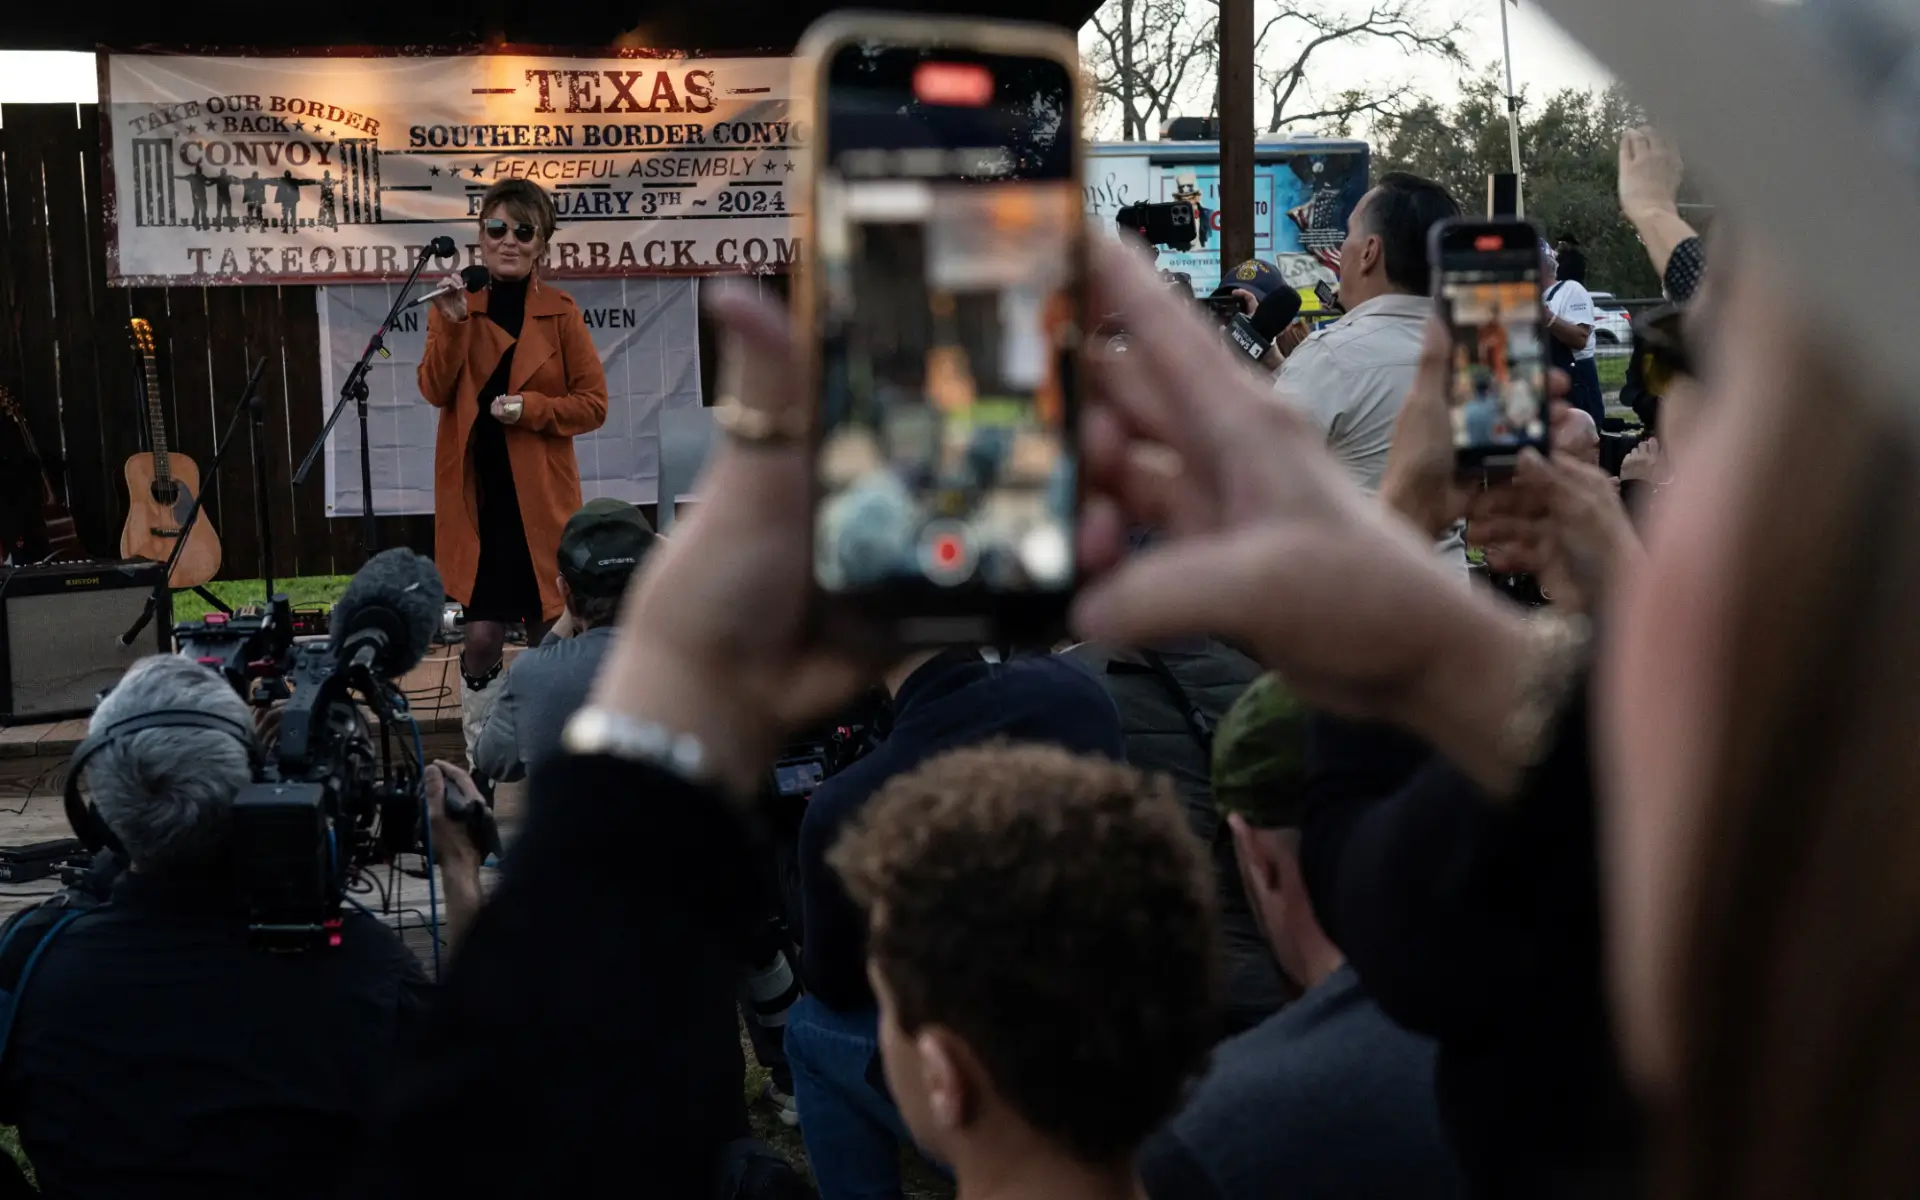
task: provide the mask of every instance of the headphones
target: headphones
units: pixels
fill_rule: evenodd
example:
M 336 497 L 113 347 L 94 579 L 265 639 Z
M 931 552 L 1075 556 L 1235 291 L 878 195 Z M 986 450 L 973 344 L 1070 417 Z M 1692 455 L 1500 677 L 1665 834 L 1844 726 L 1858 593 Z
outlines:
M 89 760 L 111 743 L 152 728 L 195 728 L 225 733 L 239 741 L 247 751 L 250 768 L 257 777 L 265 759 L 251 723 L 243 723 L 221 715 L 188 709 L 164 709 L 139 714 L 116 722 L 84 739 L 75 749 L 69 761 L 64 787 L 64 808 L 72 830 L 91 853 L 106 848 L 125 858 L 125 849 L 90 800 L 82 802 L 80 788 L 82 773 Z

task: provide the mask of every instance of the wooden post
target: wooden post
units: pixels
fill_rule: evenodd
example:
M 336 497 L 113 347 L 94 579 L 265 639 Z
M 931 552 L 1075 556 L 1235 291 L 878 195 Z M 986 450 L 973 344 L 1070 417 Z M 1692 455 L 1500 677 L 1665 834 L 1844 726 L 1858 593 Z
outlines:
M 1219 26 L 1220 175 L 1221 261 L 1223 274 L 1237 264 L 1254 257 L 1254 45 L 1253 0 L 1220 0 L 1221 15 Z M 1195 281 L 1211 286 L 1215 281 Z

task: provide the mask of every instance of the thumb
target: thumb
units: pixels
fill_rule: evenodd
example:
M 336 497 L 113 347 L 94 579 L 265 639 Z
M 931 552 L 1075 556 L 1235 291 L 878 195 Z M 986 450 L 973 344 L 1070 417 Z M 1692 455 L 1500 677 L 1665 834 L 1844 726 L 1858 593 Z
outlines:
M 444 776 L 438 764 L 430 764 L 423 772 L 423 784 L 431 812 L 438 814 L 444 810 Z

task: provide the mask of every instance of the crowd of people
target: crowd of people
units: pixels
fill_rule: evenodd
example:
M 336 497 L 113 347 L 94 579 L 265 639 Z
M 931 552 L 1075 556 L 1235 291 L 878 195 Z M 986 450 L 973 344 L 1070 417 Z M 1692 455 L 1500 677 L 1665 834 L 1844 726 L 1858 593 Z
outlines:
M 233 918 L 227 808 L 250 774 L 249 712 L 215 672 L 178 657 L 142 661 L 93 717 L 99 732 L 147 714 L 204 713 L 200 728 L 137 728 L 89 761 L 92 804 L 130 862 L 102 904 L 51 945 L 0 1039 L 0 1118 L 16 1124 L 43 1193 L 70 1196 L 529 1195 L 804 1196 L 811 1185 L 750 1134 L 741 1029 L 773 1075 L 762 1097 L 802 1131 L 811 1183 L 826 1200 L 900 1197 L 902 1153 L 921 1156 L 968 1200 L 1311 1197 L 1881 1197 L 1914 1191 L 1918 894 L 1910 882 L 1920 825 L 1894 800 L 1920 768 L 1912 729 L 1920 649 L 1903 609 L 1920 572 L 1920 432 L 1790 306 L 1765 246 L 1716 233 L 1712 256 L 1679 211 L 1680 157 L 1655 131 L 1622 141 L 1619 192 L 1672 304 L 1642 319 L 1629 397 L 1646 436 L 1610 473 L 1588 371 L 1592 311 L 1551 293 L 1542 320 L 1569 357 L 1555 380 L 1551 455 L 1527 452 L 1510 478 L 1460 475 L 1448 418 L 1449 335 L 1433 315 L 1427 232 L 1461 205 L 1435 182 L 1390 174 L 1356 208 L 1341 256 L 1341 320 L 1282 340 L 1272 376 L 1247 369 L 1128 247 L 1100 248 L 1089 267 L 1100 310 L 1126 315 L 1125 357 L 1095 351 L 1083 415 L 1082 590 L 1072 646 L 1007 651 L 950 645 L 883 662 L 814 638 L 805 611 L 809 482 L 786 314 L 758 294 L 714 288 L 709 308 L 728 333 L 723 392 L 768 418 L 731 428 L 688 520 L 660 539 L 631 506 L 595 500 L 557 529 L 562 619 L 495 684 L 465 768 L 437 763 L 425 780 L 449 908 L 451 970 L 434 984 L 385 925 L 352 913 L 333 953 L 262 957 Z M 791 898 L 759 814 L 784 741 L 875 689 L 885 692 L 886 736 L 812 792 L 794 838 Z M 529 811 L 491 896 L 448 802 L 526 775 Z M 1526 610 L 1467 576 L 1468 547 L 1493 571 L 1533 575 L 1546 604 Z

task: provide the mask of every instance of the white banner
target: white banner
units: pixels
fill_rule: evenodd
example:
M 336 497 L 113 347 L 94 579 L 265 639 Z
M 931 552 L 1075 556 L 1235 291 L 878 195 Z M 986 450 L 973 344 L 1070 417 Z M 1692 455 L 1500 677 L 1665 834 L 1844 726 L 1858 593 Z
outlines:
M 603 364 L 609 391 L 608 419 L 599 431 L 573 439 L 585 499 L 609 496 L 640 504 L 656 502 L 661 412 L 701 406 L 696 280 L 629 279 L 574 282 L 565 289 L 579 305 Z M 420 397 L 416 371 L 424 351 L 427 322 L 424 307 L 409 309 L 386 339 L 391 358 L 375 357 L 369 376 L 369 428 L 375 512 L 383 515 L 431 514 L 434 506 L 434 452 L 440 411 Z M 323 399 L 330 413 L 338 392 L 393 300 L 396 284 L 319 288 Z M 325 454 L 327 515 L 354 518 L 361 513 L 359 425 L 355 406 L 350 403 L 329 437 Z
M 478 260 L 478 205 L 486 187 L 503 178 L 531 178 L 554 196 L 562 224 L 546 263 L 551 278 L 782 270 L 799 254 L 789 220 L 805 127 L 788 119 L 789 61 L 783 58 L 585 58 L 483 53 L 444 57 L 357 55 L 232 57 L 102 54 L 102 134 L 108 163 L 109 275 L 120 285 L 347 283 L 403 277 L 432 237 L 452 235 L 460 254 L 428 265 L 429 278 Z

